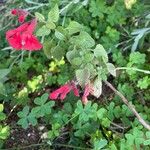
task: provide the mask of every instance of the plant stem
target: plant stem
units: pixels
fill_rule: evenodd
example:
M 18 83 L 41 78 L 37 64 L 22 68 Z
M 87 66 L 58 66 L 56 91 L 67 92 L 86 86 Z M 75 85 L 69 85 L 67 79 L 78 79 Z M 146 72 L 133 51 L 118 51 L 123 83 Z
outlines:
M 144 70 L 132 67 L 131 68 L 129 67 L 119 67 L 115 69 L 118 70 L 130 70 L 142 72 L 148 74 L 150 74 L 150 71 L 148 70 Z
M 21 150 L 21 149 L 27 149 L 28 148 L 30 149 L 31 147 L 44 146 L 44 145 L 48 145 L 47 143 L 38 143 L 38 144 L 32 144 L 27 146 L 23 146 L 24 147 L 8 148 L 8 149 L 1 149 L 1 150 L 17 150 L 18 149 L 18 150 Z M 74 145 L 58 144 L 57 142 L 56 144 L 53 144 L 51 146 L 61 146 L 61 147 L 66 147 L 67 148 L 68 147 L 68 148 L 73 148 L 73 149 L 80 149 L 80 150 L 91 150 L 90 148 L 77 147 L 77 146 L 73 146 Z M 51 150 L 53 150 L 52 148 Z M 49 145 L 50 146 L 50 145 Z
M 122 99 L 122 100 L 128 107 L 133 113 L 137 118 L 140 123 L 147 129 L 150 130 L 150 125 L 147 123 L 145 121 L 139 114 L 136 110 L 134 106 L 135 105 L 130 104 L 126 98 L 124 97 L 122 93 L 121 93 L 116 89 L 115 88 L 112 84 L 107 81 L 105 81 L 105 84 L 113 90 L 116 94 L 117 95 Z

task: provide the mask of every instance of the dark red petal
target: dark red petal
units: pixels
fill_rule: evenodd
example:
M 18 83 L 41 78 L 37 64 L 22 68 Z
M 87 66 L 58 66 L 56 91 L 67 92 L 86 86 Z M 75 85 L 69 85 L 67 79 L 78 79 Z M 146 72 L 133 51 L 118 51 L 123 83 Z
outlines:
M 26 16 L 23 15 L 19 16 L 18 20 L 21 24 L 22 23 L 25 21 L 25 17 Z
M 30 23 L 30 24 L 27 29 L 27 32 L 31 34 L 33 34 L 34 31 L 36 27 L 37 23 L 37 19 L 33 19 Z
M 17 15 L 18 12 L 17 9 L 13 9 L 12 11 L 11 9 L 11 14 L 16 15 Z
M 87 97 L 88 97 L 90 93 L 90 89 L 91 89 L 89 84 L 88 83 L 85 87 L 84 93 L 82 97 L 82 101 L 85 105 L 88 101 Z
M 15 34 L 16 34 L 17 31 L 14 29 L 12 30 L 8 30 L 6 33 L 6 39 L 8 39 L 9 38 Z
M 87 97 L 84 97 L 83 95 L 82 100 L 83 104 L 85 104 L 85 106 L 88 102 L 88 101 Z
M 71 83 L 72 89 L 74 93 L 74 95 L 79 97 L 79 90 L 78 90 L 76 85 L 75 84 L 73 80 Z
M 34 35 L 31 35 L 27 33 L 26 33 L 22 35 L 22 45 L 23 43 L 22 47 L 23 49 L 32 51 L 35 50 L 40 50 L 42 47 L 42 45 Z
M 60 97 L 61 100 L 65 99 L 67 95 L 71 90 L 71 88 L 69 86 L 65 88 L 61 94 Z
M 17 50 L 21 50 L 22 48 L 21 42 L 21 38 L 19 34 L 16 34 L 12 36 L 13 37 L 8 38 L 8 42 L 10 46 Z
M 53 91 L 55 92 L 50 93 L 49 98 L 53 100 L 57 99 L 60 93 L 57 91 Z
M 27 29 L 29 25 L 29 23 L 27 22 L 25 23 L 24 23 L 15 29 L 17 32 L 25 32 Z

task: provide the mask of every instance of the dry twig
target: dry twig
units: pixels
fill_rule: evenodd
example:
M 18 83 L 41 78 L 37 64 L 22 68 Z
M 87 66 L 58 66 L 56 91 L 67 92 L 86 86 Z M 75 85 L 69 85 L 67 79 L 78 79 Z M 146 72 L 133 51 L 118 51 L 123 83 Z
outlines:
M 130 104 L 126 98 L 121 94 L 123 93 L 121 93 L 116 89 L 115 88 L 112 84 L 107 81 L 105 81 L 105 84 L 113 90 L 116 94 L 117 95 L 122 99 L 122 100 L 128 107 L 133 113 L 137 118 L 140 123 L 147 129 L 150 130 L 150 125 L 147 123 L 145 121 L 139 114 L 136 110 L 134 106 L 135 105 Z

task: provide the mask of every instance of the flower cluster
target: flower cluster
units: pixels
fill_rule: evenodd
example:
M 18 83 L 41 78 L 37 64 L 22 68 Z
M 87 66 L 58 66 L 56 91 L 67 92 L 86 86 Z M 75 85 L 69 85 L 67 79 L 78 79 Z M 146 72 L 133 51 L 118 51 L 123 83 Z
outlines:
M 33 19 L 33 20 L 24 23 L 18 27 L 14 29 L 10 30 L 6 32 L 6 39 L 11 47 L 12 47 L 17 50 L 27 50 L 31 51 L 36 50 L 40 50 L 42 48 L 42 44 L 40 43 L 35 35 L 33 35 L 33 33 L 36 27 L 37 23 L 37 19 Z M 28 14 L 29 13 L 23 10 L 19 10 L 15 9 L 13 11 L 12 9 L 12 14 L 17 15 L 18 17 L 19 22 L 24 22 L 25 19 Z
M 49 98 L 53 100 L 60 99 L 60 100 L 64 100 L 69 92 L 72 90 L 75 96 L 79 97 L 79 90 L 78 90 L 76 85 L 74 81 L 70 81 L 72 82 L 69 82 L 59 88 L 51 93 L 50 92 Z M 88 101 L 87 97 L 88 97 L 91 91 L 90 83 L 89 85 L 88 83 L 85 87 L 84 94 L 83 92 L 82 100 L 83 104 L 86 104 Z
M 28 15 L 29 14 L 26 10 L 18 9 L 13 9 L 11 12 L 11 14 L 18 17 L 18 21 L 21 23 L 23 23 Z

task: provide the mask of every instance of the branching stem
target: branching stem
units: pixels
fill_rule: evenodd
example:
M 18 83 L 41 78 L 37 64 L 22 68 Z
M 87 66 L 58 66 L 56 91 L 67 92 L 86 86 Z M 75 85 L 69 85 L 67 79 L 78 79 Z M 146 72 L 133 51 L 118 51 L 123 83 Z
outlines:
M 147 129 L 150 130 L 150 125 L 147 123 L 146 122 L 139 114 L 136 110 L 134 106 L 135 105 L 130 104 L 126 98 L 124 97 L 122 93 L 121 93 L 116 89 L 115 88 L 112 84 L 107 81 L 105 81 L 105 84 L 109 87 L 114 91 L 116 95 L 118 95 L 121 99 L 128 107 L 133 113 L 137 118 L 140 123 Z

